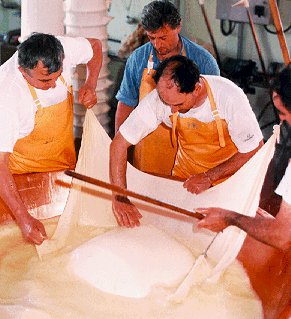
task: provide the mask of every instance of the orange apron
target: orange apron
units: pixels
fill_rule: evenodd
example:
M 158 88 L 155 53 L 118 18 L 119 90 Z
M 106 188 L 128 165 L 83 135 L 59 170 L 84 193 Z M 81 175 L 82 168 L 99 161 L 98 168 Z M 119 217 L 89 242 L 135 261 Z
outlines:
M 211 110 L 214 117 L 214 121 L 207 123 L 202 122 L 194 118 L 184 118 L 176 117 L 176 121 L 174 120 L 176 113 L 170 117 L 173 123 L 173 132 L 175 137 L 177 132 L 178 149 L 172 174 L 173 176 L 177 176 L 183 178 L 187 178 L 191 175 L 201 173 L 206 171 L 221 164 L 230 158 L 238 152 L 236 145 L 233 142 L 229 134 L 226 121 L 221 119 L 218 113 L 216 105 L 210 88 L 206 80 L 203 78 L 204 83 L 206 84 L 207 92 L 211 107 Z M 216 184 L 225 180 L 228 176 L 223 179 L 214 183 Z
M 171 129 L 163 123 L 158 126 L 156 130 L 151 133 L 139 142 L 134 148 L 133 161 L 133 165 L 140 170 L 149 173 L 161 175 L 171 175 L 177 149 L 171 142 Z M 156 87 L 156 84 L 153 78 L 155 71 L 153 68 L 153 55 L 151 51 L 147 66 L 143 72 L 139 93 L 139 99 L 140 101 Z M 187 56 L 184 47 L 182 50 L 182 56 Z
M 73 130 L 73 102 L 72 89 L 67 84 L 62 76 L 59 77 L 68 90 L 67 98 L 60 103 L 43 108 L 40 103 L 35 90 L 30 84 L 28 84 L 33 100 L 37 107 L 37 111 L 35 115 L 35 125 L 33 130 L 29 135 L 18 140 L 15 145 L 14 149 L 9 158 L 9 165 L 10 171 L 14 174 L 18 174 L 34 172 L 44 172 L 68 169 L 72 169 L 75 167 L 76 159 Z

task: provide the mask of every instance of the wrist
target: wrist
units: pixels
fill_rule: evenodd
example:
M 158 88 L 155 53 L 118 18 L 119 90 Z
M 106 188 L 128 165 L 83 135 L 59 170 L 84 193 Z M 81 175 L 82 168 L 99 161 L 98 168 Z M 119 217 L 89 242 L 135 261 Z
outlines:
M 15 214 L 14 213 L 14 217 L 16 222 L 19 226 L 20 227 L 22 227 L 30 223 L 33 218 L 27 211 L 23 211 L 21 213 Z
M 239 227 L 239 219 L 240 215 L 239 214 L 232 211 L 227 211 L 227 212 L 224 219 L 225 219 L 226 224 L 229 226 L 235 226 Z
M 117 201 L 124 203 L 130 204 L 130 201 L 126 196 L 118 194 L 116 195 L 114 195 L 114 199 Z
M 203 172 L 204 175 L 207 179 L 210 184 L 211 186 L 212 184 L 213 183 L 211 178 L 207 172 Z

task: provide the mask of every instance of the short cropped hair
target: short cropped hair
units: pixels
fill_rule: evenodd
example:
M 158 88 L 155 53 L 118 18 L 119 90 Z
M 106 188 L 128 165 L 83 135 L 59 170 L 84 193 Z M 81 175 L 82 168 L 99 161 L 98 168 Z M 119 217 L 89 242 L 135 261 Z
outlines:
M 157 30 L 166 25 L 170 26 L 173 29 L 177 28 L 181 22 L 181 17 L 177 9 L 174 4 L 167 0 L 161 1 L 154 1 L 145 6 L 142 11 L 141 21 L 143 28 L 147 31 L 153 32 Z
M 286 108 L 290 113 L 291 111 L 291 63 L 283 69 L 274 79 L 271 83 L 271 90 L 275 92 L 280 96 L 283 103 Z
M 199 70 L 196 64 L 191 60 L 186 57 L 180 55 L 176 55 L 166 59 L 160 63 L 153 78 L 157 84 L 163 75 L 169 75 L 170 77 L 179 88 L 180 93 L 188 93 L 193 92 L 196 84 L 199 80 L 200 74 Z
M 37 33 L 33 33 L 30 37 L 20 44 L 18 48 L 18 64 L 26 70 L 30 70 L 34 69 L 37 65 L 40 60 L 43 64 L 47 69 L 49 74 L 59 71 L 61 69 L 64 57 L 64 50 L 62 45 L 60 41 L 54 36 L 49 34 Z

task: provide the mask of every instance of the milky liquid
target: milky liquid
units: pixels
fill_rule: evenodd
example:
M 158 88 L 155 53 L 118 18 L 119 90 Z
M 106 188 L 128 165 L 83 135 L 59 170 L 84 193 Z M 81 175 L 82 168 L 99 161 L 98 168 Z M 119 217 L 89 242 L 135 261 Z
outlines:
M 40 261 L 34 246 L 23 242 L 19 229 L 13 223 L 0 226 L 0 319 L 90 319 L 95 318 L 108 319 L 119 318 L 134 319 L 186 319 L 191 318 L 204 319 L 251 319 L 263 318 L 261 302 L 257 298 L 250 285 L 248 277 L 239 263 L 235 262 L 229 267 L 217 283 L 213 284 L 206 282 L 193 286 L 188 296 L 180 302 L 169 301 L 169 296 L 175 289 L 156 288 L 145 298 L 128 298 L 106 293 L 81 280 L 68 271 L 69 255 L 65 253 L 49 257 L 44 260 Z M 80 228 L 70 240 L 71 245 L 68 250 L 86 240 L 104 232 L 104 229 Z M 47 232 L 52 235 L 57 223 L 57 218 L 45 222 Z

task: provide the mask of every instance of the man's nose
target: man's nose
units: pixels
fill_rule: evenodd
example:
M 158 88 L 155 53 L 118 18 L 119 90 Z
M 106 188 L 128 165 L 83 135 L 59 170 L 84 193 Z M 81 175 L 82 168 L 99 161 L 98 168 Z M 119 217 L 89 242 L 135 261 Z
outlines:
M 156 50 L 160 48 L 160 41 L 157 39 L 155 39 L 154 42 L 154 46 Z

